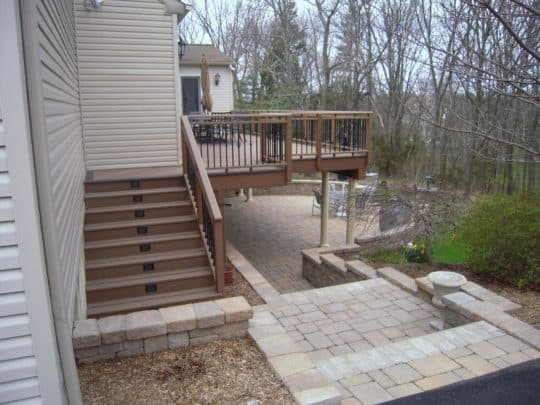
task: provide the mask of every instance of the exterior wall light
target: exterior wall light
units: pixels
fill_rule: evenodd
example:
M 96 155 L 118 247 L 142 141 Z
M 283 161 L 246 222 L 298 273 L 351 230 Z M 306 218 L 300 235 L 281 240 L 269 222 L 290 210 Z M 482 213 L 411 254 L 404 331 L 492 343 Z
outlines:
M 178 43 L 178 47 L 179 57 L 182 58 L 185 54 L 186 49 L 187 45 L 183 38 L 179 36 Z
M 102 6 L 104 2 L 104 0 L 84 0 L 84 4 L 85 8 L 90 9 L 94 9 L 98 8 Z
M 216 86 L 218 86 L 220 81 L 221 75 L 219 73 L 216 73 L 215 77 L 214 75 L 214 82 Z

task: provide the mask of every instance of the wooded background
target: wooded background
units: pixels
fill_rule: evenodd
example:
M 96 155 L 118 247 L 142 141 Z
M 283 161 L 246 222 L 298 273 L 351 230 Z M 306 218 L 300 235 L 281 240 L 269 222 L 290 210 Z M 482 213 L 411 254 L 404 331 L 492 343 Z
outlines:
M 462 188 L 467 195 L 474 191 L 531 192 L 540 187 L 540 123 L 539 71 L 540 67 L 540 0 L 364 0 L 306 0 L 297 2 L 290 0 L 199 0 L 178 29 L 188 43 L 210 42 L 234 59 L 234 81 L 236 109 L 287 109 L 372 110 L 374 114 L 374 159 L 372 168 L 385 176 L 402 177 L 420 185 L 426 176 L 432 176 L 437 184 Z

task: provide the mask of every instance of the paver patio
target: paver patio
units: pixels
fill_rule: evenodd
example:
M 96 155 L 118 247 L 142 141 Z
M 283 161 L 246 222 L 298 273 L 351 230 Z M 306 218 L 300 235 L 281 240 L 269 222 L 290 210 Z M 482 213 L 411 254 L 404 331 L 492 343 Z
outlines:
M 518 363 L 540 358 L 535 330 L 505 314 L 517 305 L 469 282 L 470 297 L 463 292 L 455 293 L 448 306 L 465 294 L 465 307 L 473 302 L 480 308 L 493 308 L 482 316 L 471 319 L 468 324 L 439 331 L 433 330 L 429 323 L 438 319 L 441 313 L 417 292 L 417 285 L 428 292 L 424 279 L 412 280 L 390 268 L 379 270 L 378 278 L 315 289 L 301 276 L 301 250 L 318 246 L 320 217 L 311 215 L 311 196 L 256 196 L 255 201 L 246 203 L 237 198 L 230 199 L 228 238 L 236 248 L 229 248 L 238 269 L 267 303 L 255 308 L 248 332 L 268 360 L 271 367 L 301 404 L 323 403 L 334 404 L 376 404 L 491 373 Z M 331 245 L 344 244 L 345 220 L 331 217 L 329 227 L 329 241 Z
M 375 279 L 352 285 L 362 289 L 361 293 L 349 292 L 344 285 L 281 295 L 289 304 L 281 309 L 273 310 L 272 313 L 294 341 L 298 343 L 309 356 L 315 361 L 334 356 L 357 352 L 361 352 L 376 346 L 399 341 L 431 332 L 430 322 L 438 319 L 439 311 L 430 305 L 382 279 Z
M 312 196 L 298 196 L 280 195 L 278 196 L 255 196 L 255 200 L 247 203 L 238 198 L 229 198 L 226 202 L 233 205 L 226 208 L 227 224 L 227 238 L 258 270 L 280 293 L 286 293 L 314 288 L 301 276 L 301 250 L 319 246 L 320 236 L 320 217 L 318 209 L 316 215 L 312 215 Z M 344 218 L 330 216 L 328 227 L 328 241 L 330 245 L 339 245 L 345 243 L 345 235 L 346 223 Z M 364 227 L 358 226 L 358 232 L 362 232 Z
M 512 365 L 540 357 L 540 352 L 484 320 L 440 331 L 431 330 L 429 322 L 437 318 L 439 313 L 432 305 L 381 278 L 369 280 L 281 295 L 282 300 L 255 308 L 254 318 L 250 322 L 249 333 L 267 357 L 272 367 L 297 398 L 306 395 L 317 401 L 320 394 L 327 399 L 339 392 L 343 404 L 373 404 L 433 389 L 441 386 L 487 374 Z M 322 390 L 323 394 L 312 391 L 317 387 Z

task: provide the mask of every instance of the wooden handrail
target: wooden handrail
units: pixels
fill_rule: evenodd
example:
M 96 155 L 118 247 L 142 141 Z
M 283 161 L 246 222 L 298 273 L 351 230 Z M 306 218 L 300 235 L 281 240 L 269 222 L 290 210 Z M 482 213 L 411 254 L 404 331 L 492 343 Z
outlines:
M 195 189 L 190 191 L 195 191 L 196 211 L 197 220 L 200 225 L 202 236 L 208 238 L 208 244 L 210 248 L 209 254 L 209 258 L 214 260 L 213 264 L 214 276 L 216 283 L 216 289 L 218 293 L 222 292 L 224 287 L 225 247 L 223 216 L 209 178 L 192 130 L 191 125 L 187 117 L 183 116 L 181 120 L 183 160 L 184 173 L 189 177 L 189 162 L 191 162 L 195 173 Z M 205 212 L 206 212 L 211 224 L 208 228 L 204 228 L 207 225 Z M 208 233 L 204 235 L 204 229 L 207 229 Z
M 192 158 L 196 169 L 196 174 L 201 185 L 201 189 L 204 199 L 207 203 L 210 214 L 213 221 L 221 221 L 222 217 L 221 212 L 211 185 L 211 183 L 207 173 L 205 165 L 200 155 L 200 152 L 198 146 L 191 128 L 191 124 L 186 116 L 182 116 L 181 121 L 182 122 L 183 142 L 185 142 L 187 151 Z

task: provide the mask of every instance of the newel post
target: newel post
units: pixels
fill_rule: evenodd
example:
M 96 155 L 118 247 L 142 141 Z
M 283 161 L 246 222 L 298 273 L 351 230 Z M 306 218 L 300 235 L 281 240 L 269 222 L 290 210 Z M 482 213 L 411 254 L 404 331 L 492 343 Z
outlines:
M 180 129 L 181 134 L 180 138 L 182 155 L 181 158 L 182 158 L 182 162 L 183 174 L 187 175 L 188 173 L 188 161 L 187 163 L 188 156 L 186 143 L 185 138 L 185 131 L 184 124 L 185 124 L 181 116 L 180 120 L 181 120 L 180 126 L 181 130 Z

